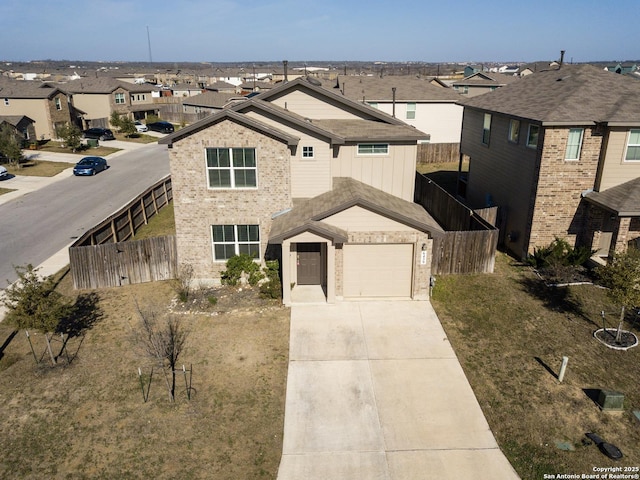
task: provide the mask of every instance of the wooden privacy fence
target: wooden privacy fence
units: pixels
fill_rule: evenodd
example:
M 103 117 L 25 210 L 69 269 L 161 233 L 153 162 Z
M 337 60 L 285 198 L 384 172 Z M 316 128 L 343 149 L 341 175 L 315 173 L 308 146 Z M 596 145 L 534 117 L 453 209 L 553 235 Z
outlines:
M 459 162 L 460 152 L 459 143 L 425 143 L 421 144 L 418 144 L 417 153 L 417 163 L 422 164 L 446 162 L 444 163 Z
M 134 241 L 75 247 L 69 249 L 71 270 L 75 288 L 82 289 L 110 287 L 171 279 L 175 278 L 177 261 L 176 244 L 175 236 L 163 236 Z
M 135 241 L 124 241 L 133 237 L 136 231 L 172 200 L 171 177 L 167 176 L 148 189 L 116 213 L 104 220 L 81 236 L 69 249 L 70 269 L 75 288 L 96 288 L 109 287 L 175 278 L 177 263 L 175 237 L 161 237 Z
M 131 238 L 141 226 L 147 224 L 149 219 L 155 215 L 172 200 L 172 193 L 171 176 L 166 176 L 113 215 L 104 220 L 81 236 L 71 247 L 120 242 Z
M 495 218 L 497 207 L 493 209 L 484 209 L 481 216 L 461 203 L 431 180 L 420 174 L 416 174 L 415 202 L 423 206 L 444 229 L 446 234 L 434 239 L 432 263 L 432 274 L 488 273 L 493 272 L 499 231 L 485 218 Z

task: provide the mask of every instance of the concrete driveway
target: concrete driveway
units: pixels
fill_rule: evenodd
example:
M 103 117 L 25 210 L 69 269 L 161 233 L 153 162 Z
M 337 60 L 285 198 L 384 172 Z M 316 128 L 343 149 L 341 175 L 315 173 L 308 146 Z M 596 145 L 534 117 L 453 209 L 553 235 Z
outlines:
M 376 479 L 382 480 L 487 478 L 494 480 L 519 478 L 498 447 L 462 369 L 429 302 L 385 301 L 379 302 L 344 302 L 333 305 L 293 305 L 291 315 L 290 357 L 286 401 L 283 453 L 277 480 Z

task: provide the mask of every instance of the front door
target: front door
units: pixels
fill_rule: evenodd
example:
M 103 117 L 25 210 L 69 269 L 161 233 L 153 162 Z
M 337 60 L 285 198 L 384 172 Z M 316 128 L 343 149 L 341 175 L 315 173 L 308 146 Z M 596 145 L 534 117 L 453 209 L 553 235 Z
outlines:
M 322 266 L 321 243 L 297 243 L 297 284 L 302 285 L 322 285 Z

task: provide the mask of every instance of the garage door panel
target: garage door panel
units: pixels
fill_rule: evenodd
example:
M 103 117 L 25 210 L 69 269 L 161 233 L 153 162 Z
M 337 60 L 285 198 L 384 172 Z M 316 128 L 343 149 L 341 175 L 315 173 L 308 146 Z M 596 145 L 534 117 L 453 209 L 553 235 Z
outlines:
M 412 289 L 413 255 L 413 244 L 368 244 L 366 245 L 344 245 L 344 297 L 410 297 Z

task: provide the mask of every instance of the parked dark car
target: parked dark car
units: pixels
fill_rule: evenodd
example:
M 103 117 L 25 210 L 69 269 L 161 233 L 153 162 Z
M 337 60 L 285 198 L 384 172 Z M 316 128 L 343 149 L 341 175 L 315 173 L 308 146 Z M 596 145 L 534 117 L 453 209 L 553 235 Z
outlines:
M 90 175 L 94 175 L 99 172 L 107 169 L 108 167 L 107 161 L 101 157 L 84 157 L 74 166 L 73 170 L 73 174 L 77 176 L 82 175 L 86 176 Z
M 91 139 L 99 139 L 100 141 L 109 140 L 114 140 L 115 138 L 114 134 L 110 129 L 102 128 L 91 128 L 83 131 L 83 137 Z
M 174 127 L 171 123 L 164 121 L 157 121 L 159 122 L 148 123 L 147 125 L 148 129 L 154 131 L 164 133 L 173 133 L 174 131 Z

